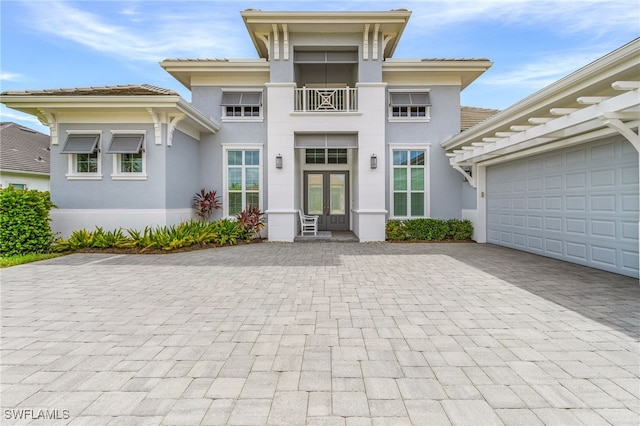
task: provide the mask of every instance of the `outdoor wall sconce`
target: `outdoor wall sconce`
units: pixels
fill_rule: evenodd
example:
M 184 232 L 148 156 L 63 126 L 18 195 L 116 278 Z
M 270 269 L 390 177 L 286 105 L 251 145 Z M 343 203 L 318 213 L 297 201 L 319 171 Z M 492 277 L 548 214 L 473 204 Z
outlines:
M 276 168 L 278 169 L 282 169 L 283 165 L 283 159 L 280 153 L 276 157 Z
M 377 167 L 377 158 L 376 154 L 372 154 L 370 158 L 370 165 L 371 169 L 376 169 Z

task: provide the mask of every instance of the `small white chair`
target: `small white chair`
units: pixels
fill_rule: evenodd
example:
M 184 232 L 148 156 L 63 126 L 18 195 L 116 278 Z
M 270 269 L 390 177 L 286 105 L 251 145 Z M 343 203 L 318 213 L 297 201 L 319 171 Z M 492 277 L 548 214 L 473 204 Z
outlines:
M 315 215 L 305 215 L 302 210 L 298 210 L 300 219 L 301 227 L 301 235 L 304 236 L 306 232 L 310 233 L 312 232 L 314 236 L 317 236 L 318 226 L 318 222 L 319 216 Z

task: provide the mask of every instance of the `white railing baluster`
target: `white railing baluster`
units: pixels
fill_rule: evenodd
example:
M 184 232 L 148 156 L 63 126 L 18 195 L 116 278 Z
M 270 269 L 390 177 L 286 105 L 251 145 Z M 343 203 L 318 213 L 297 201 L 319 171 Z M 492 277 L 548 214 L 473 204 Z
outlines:
M 295 111 L 313 112 L 336 111 L 340 112 L 357 111 L 357 88 L 337 88 L 315 89 L 304 87 L 295 89 Z

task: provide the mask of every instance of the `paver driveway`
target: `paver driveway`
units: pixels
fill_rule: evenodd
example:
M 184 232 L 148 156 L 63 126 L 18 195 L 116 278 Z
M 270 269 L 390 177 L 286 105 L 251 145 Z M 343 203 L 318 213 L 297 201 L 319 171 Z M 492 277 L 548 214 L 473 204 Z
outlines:
M 2 270 L 2 424 L 14 424 L 16 417 L 58 416 L 60 424 L 348 424 L 430 425 L 443 424 L 589 424 L 637 424 L 640 418 L 638 341 L 640 288 L 636 280 L 490 245 L 464 244 L 363 244 L 341 243 L 285 244 L 267 243 L 169 255 L 80 254 Z

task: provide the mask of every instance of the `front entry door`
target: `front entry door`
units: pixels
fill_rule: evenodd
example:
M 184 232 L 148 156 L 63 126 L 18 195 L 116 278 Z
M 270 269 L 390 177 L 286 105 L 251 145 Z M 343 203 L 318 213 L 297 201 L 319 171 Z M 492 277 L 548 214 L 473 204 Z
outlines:
M 319 216 L 318 226 L 319 230 L 332 231 L 349 231 L 348 172 L 344 171 L 328 172 L 323 172 L 309 171 L 304 174 L 304 183 L 305 187 L 304 198 L 304 206 L 306 214 Z

